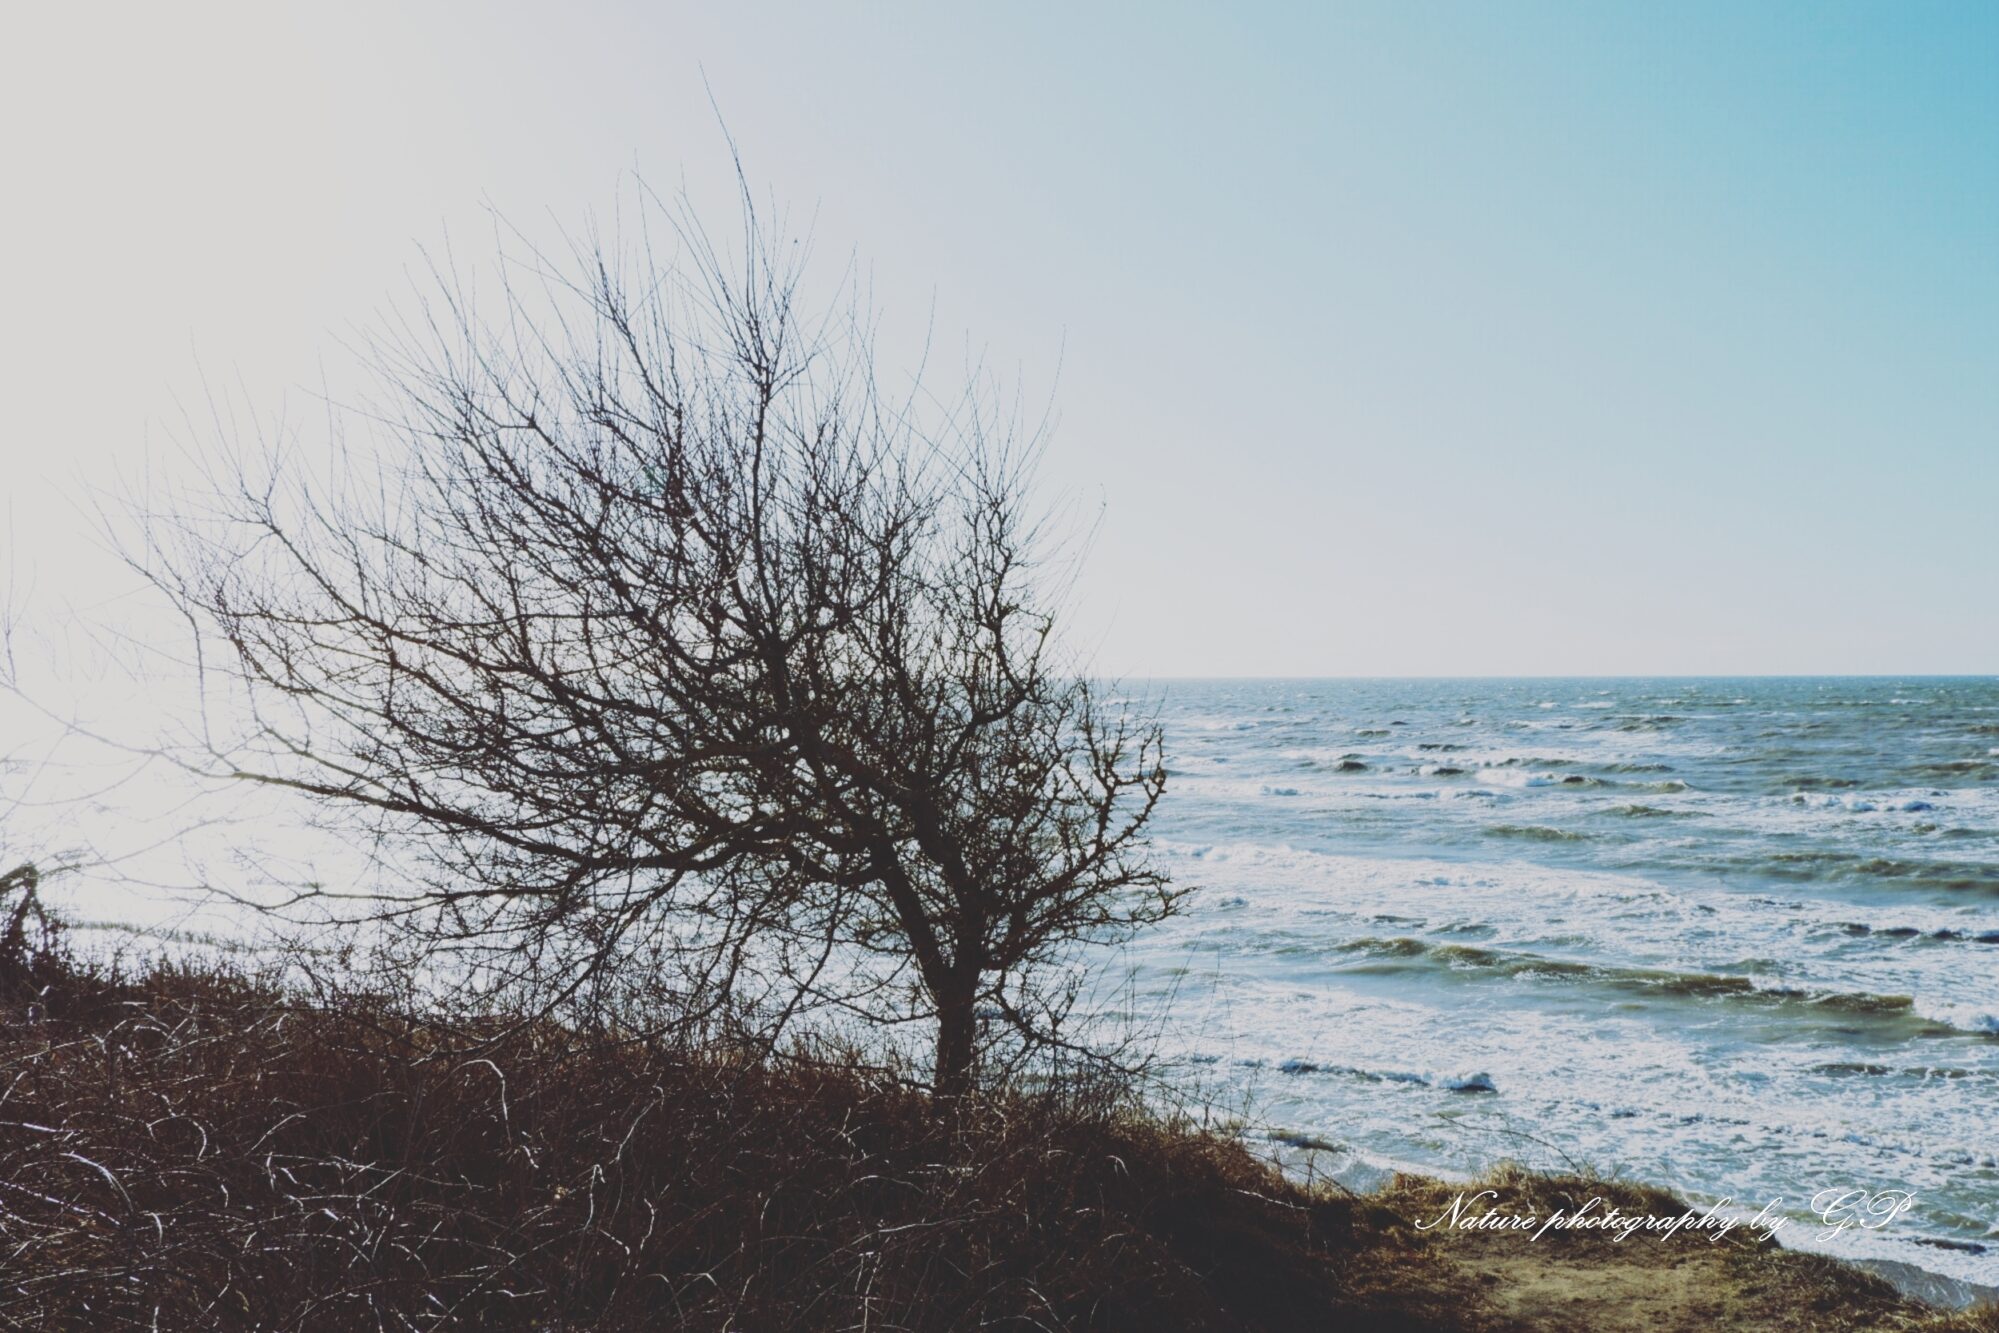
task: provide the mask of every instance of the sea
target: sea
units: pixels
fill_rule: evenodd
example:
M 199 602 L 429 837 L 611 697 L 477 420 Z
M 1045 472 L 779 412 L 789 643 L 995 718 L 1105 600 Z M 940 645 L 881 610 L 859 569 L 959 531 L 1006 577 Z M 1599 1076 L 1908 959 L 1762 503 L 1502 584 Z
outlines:
M 1177 680 L 1144 687 L 1167 732 L 1169 789 L 1156 820 L 1160 860 L 1189 895 L 1181 915 L 1131 942 L 1125 997 L 1159 1051 L 1164 1073 L 1273 1143 L 1302 1148 L 1336 1177 L 1412 1169 L 1460 1177 L 1504 1161 L 1658 1183 L 1700 1204 L 1788 1217 L 1784 1243 L 1914 1266 L 1964 1282 L 1999 1286 L 1999 679 L 1985 678 Z M 1826 1233 L 1825 1204 L 1903 1191 L 1915 1202 L 1888 1224 Z

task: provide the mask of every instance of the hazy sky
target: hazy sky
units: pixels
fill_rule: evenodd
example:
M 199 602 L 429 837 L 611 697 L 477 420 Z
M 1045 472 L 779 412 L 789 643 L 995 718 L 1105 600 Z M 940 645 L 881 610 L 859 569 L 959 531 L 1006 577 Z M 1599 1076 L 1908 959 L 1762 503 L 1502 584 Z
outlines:
M 663 5 L 343 4 L 13 6 L 0 24 L 0 475 L 12 581 L 45 616 L 113 589 L 108 563 L 76 535 L 75 497 L 119 468 L 170 467 L 167 441 L 207 380 L 265 409 L 303 402 L 337 345 L 403 287 L 419 243 L 483 246 L 483 202 L 535 228 L 607 210 L 629 170 L 727 203 L 710 87 L 758 183 L 813 223 L 822 256 L 859 256 L 891 321 L 935 328 L 1060 403 L 1048 482 L 1102 519 L 1076 630 L 1102 670 L 1139 674 L 1999 672 L 1999 6 L 1988 4 Z

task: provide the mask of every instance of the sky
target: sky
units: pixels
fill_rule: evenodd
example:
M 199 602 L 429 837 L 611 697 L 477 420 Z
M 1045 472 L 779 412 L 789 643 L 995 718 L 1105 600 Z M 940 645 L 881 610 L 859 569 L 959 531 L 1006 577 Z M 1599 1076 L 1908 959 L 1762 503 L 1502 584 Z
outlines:
M 888 323 L 994 367 L 1058 410 L 1042 483 L 1077 523 L 1095 523 L 1068 632 L 1097 671 L 1126 675 L 1999 673 L 1999 79 L 1999 7 L 1982 3 L 1005 5 L 352 3 L 14 6 L 0 23 L 0 499 L 2 587 L 44 630 L 119 615 L 131 594 L 89 517 L 101 497 L 166 474 L 223 410 L 309 420 L 317 387 L 340 381 L 345 350 L 409 284 L 422 247 L 480 251 L 494 210 L 539 235 L 615 210 L 632 173 L 728 208 L 724 119 L 755 185 L 806 223 L 825 262 L 859 264 Z

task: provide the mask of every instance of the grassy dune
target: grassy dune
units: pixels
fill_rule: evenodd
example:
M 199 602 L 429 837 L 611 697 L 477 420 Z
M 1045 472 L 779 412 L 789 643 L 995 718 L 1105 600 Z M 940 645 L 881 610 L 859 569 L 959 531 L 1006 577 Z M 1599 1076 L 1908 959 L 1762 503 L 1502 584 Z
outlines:
M 758 1057 L 732 1048 L 611 1039 L 542 1023 L 453 1020 L 359 993 L 308 1000 L 228 971 L 159 965 L 128 977 L 19 952 L 0 963 L 0 1327 L 11 1329 L 948 1329 L 980 1327 L 1142 1329 L 1999 1329 L 1993 1316 L 1937 1316 L 1855 1269 L 1747 1241 L 1618 1244 L 1583 1232 L 1543 1239 L 1418 1230 L 1455 1188 L 1411 1177 L 1365 1199 L 1287 1181 L 1238 1142 L 1152 1118 L 1114 1085 L 1082 1083 L 1052 1095 L 1001 1094 L 947 1113 L 902 1079 L 821 1049 Z M 1625 1206 L 1678 1210 L 1665 1196 L 1601 1182 L 1503 1173 L 1490 1182 L 1507 1202 L 1538 1207 L 1608 1191 Z

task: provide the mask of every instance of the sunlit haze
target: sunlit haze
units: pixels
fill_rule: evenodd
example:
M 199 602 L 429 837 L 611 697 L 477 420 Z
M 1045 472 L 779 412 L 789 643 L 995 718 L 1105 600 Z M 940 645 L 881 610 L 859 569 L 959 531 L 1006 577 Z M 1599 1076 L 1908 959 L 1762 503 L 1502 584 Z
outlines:
M 293 413 L 310 443 L 314 394 L 429 247 L 490 248 L 489 207 L 539 235 L 609 215 L 632 175 L 729 207 L 725 121 L 757 189 L 786 207 L 833 271 L 854 260 L 903 347 L 930 329 L 945 378 L 974 354 L 1058 410 L 1044 478 L 1094 536 L 1072 635 L 1101 671 L 1141 675 L 1995 672 L 1999 664 L 1999 86 L 1999 10 L 1987 5 L 694 6 L 354 5 L 18 6 L 6 19 L 0 105 L 5 118 L 0 469 L 13 600 L 30 618 L 96 614 L 123 583 L 86 528 L 93 489 L 174 465 L 175 445 L 207 429 L 209 398 Z

